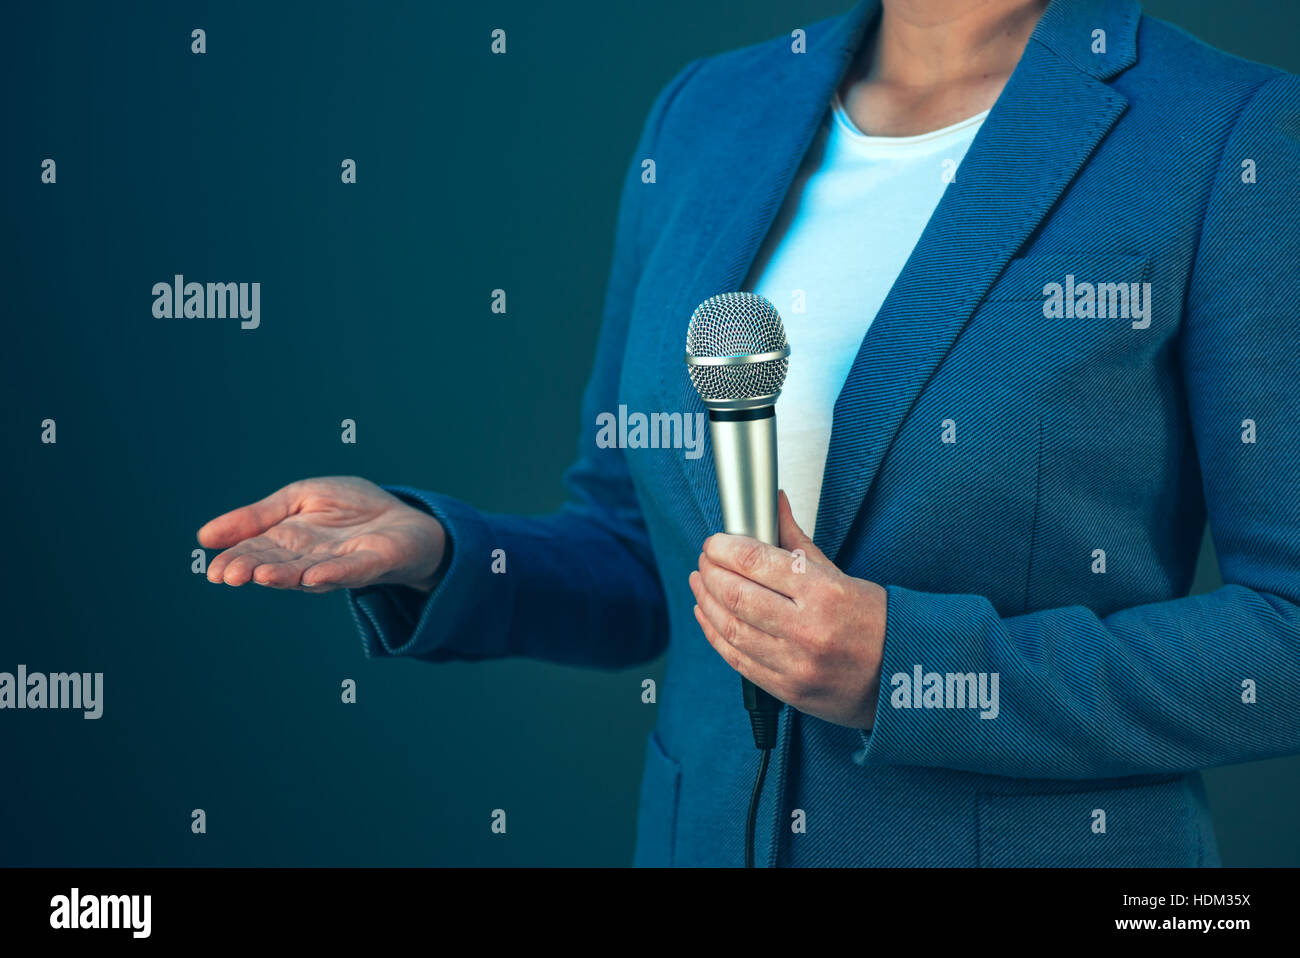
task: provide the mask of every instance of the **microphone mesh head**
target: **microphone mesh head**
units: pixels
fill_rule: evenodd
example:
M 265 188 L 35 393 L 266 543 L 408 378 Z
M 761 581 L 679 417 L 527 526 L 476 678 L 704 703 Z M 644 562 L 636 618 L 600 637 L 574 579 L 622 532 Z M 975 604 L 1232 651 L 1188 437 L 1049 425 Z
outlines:
M 788 345 L 782 321 L 775 306 L 763 297 L 751 292 L 728 292 L 711 297 L 699 305 L 692 315 L 687 332 L 686 351 L 689 357 L 700 358 L 742 357 L 788 350 Z M 693 384 L 703 401 L 742 400 L 775 394 L 782 388 L 788 369 L 788 358 L 782 357 L 732 365 L 688 365 L 688 371 Z

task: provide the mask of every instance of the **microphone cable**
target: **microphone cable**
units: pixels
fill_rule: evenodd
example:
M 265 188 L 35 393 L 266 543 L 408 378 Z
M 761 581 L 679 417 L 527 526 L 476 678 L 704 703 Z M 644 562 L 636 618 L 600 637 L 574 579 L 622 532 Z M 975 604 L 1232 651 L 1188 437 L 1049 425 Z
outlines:
M 745 842 L 745 868 L 754 868 L 754 852 L 757 812 L 772 751 L 776 744 L 781 703 L 764 690 L 760 689 L 748 680 L 742 680 L 744 704 L 749 715 L 755 744 L 761 753 L 759 765 L 751 795 L 746 821 Z
M 757 810 L 765 777 L 771 754 L 771 749 L 762 749 L 759 766 L 751 796 L 746 823 L 745 852 L 745 868 L 754 868 L 754 845 Z

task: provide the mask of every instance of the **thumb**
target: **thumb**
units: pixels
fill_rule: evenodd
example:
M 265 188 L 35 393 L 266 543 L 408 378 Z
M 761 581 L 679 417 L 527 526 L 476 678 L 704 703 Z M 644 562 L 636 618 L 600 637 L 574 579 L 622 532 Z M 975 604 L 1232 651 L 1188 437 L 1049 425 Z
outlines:
M 809 559 L 820 562 L 830 562 L 799 526 L 794 518 L 788 497 L 783 489 L 778 491 L 778 516 L 780 543 L 782 548 L 792 552 L 797 549 L 802 550 Z
M 296 511 L 300 501 L 298 484 L 294 482 L 259 501 L 228 512 L 209 521 L 197 533 L 198 542 L 204 547 L 211 549 L 225 549 L 247 539 L 260 535 Z

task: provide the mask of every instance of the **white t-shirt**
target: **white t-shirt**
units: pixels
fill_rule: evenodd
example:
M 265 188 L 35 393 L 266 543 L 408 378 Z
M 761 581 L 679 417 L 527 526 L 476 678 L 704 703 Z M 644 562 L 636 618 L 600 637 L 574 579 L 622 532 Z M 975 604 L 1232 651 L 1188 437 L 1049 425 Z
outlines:
M 787 491 L 795 519 L 806 533 L 813 536 L 830 436 L 834 405 L 867 330 L 911 252 L 988 111 L 930 134 L 904 137 L 867 136 L 855 127 L 837 95 L 755 260 L 744 288 L 768 298 L 780 312 L 791 348 L 788 377 L 776 407 L 780 486 Z

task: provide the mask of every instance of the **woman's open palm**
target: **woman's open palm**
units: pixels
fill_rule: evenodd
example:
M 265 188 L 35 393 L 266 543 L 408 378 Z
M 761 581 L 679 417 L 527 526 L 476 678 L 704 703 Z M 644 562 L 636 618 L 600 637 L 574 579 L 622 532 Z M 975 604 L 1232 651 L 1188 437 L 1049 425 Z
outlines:
M 209 521 L 198 531 L 198 542 L 207 549 L 224 549 L 209 563 L 207 577 L 211 582 L 239 586 L 250 582 L 275 588 L 320 592 L 378 584 L 401 584 L 428 591 L 447 544 L 444 530 L 434 517 L 405 503 L 368 480 L 357 477 L 321 477 L 294 482 L 258 502 L 235 509 Z

